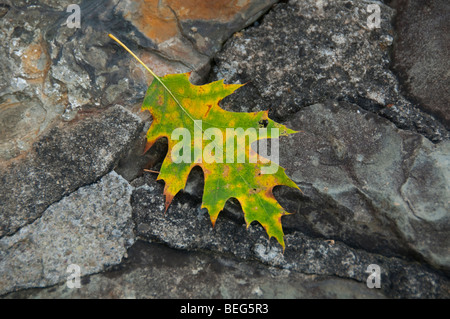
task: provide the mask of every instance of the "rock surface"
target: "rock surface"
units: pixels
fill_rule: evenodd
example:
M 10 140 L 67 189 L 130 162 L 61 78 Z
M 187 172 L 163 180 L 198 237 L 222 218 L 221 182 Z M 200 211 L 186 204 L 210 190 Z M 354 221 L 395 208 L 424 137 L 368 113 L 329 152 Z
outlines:
M 117 299 L 132 298 L 155 298 L 159 299 L 172 298 L 192 299 L 197 298 L 227 298 L 240 299 L 251 298 L 256 299 L 265 298 L 384 298 L 383 294 L 373 289 L 369 290 L 365 285 L 349 280 L 324 276 L 308 275 L 298 273 L 287 270 L 264 266 L 256 262 L 247 262 L 224 256 L 217 256 L 203 253 L 187 252 L 171 249 L 159 244 L 150 244 L 140 241 L 135 244 L 128 252 L 128 259 L 119 266 L 106 273 L 93 275 L 83 278 L 81 289 L 69 289 L 64 283 L 47 289 L 32 289 L 10 294 L 5 298 L 92 298 L 92 296 Z M 166 309 L 166 314 L 177 314 L 179 309 Z
M 151 41 L 151 45 L 157 49 L 162 56 L 172 61 L 177 61 L 181 64 L 186 66 L 188 70 L 196 70 L 196 77 L 203 77 L 208 73 L 210 59 L 221 47 L 223 42 L 235 32 L 250 24 L 275 3 L 277 0 L 220 0 L 212 2 L 203 2 L 195 0 L 129 0 L 118 3 L 116 11 L 121 12 L 126 20 L 130 21 L 144 36 Z
M 425 110 L 436 115 L 450 130 L 450 90 L 450 75 L 448 71 L 450 67 L 450 60 L 449 56 L 450 48 L 450 2 L 443 0 L 436 0 L 424 2 L 417 0 L 396 0 L 393 4 L 398 13 L 395 24 L 398 39 L 395 43 L 393 56 L 394 68 L 402 80 L 404 86 L 405 94 L 414 100 L 418 100 L 418 105 Z
M 164 215 L 164 199 L 162 195 L 163 185 L 154 181 L 154 178 L 146 177 L 135 181 L 136 185 L 143 184 L 135 189 L 132 196 L 133 218 L 136 223 L 136 236 L 142 239 L 164 243 L 176 249 L 210 251 L 226 256 L 232 255 L 243 260 L 255 260 L 270 266 L 301 273 L 352 279 L 365 285 L 368 274 L 364 273 L 369 265 L 376 264 L 381 266 L 383 277 L 382 293 L 389 298 L 432 298 L 448 296 L 450 281 L 427 267 L 414 262 L 409 263 L 397 258 L 390 258 L 353 248 L 341 242 L 319 238 L 312 238 L 298 231 L 291 229 L 285 237 L 286 247 L 284 254 L 280 245 L 274 240 L 268 241 L 265 231 L 259 224 L 254 223 L 247 229 L 242 215 L 237 216 L 230 212 L 222 212 L 213 228 L 206 210 L 200 209 L 201 202 L 186 194 L 177 195 L 169 210 Z
M 305 106 L 323 102 L 328 99 L 350 101 L 391 120 L 399 127 L 422 133 L 431 140 L 437 142 L 449 136 L 447 130 L 435 119 L 422 112 L 399 93 L 398 82 L 395 76 L 389 69 L 389 50 L 394 40 L 391 22 L 394 14 L 394 10 L 378 2 L 372 2 L 380 7 L 380 28 L 368 28 L 367 20 L 370 15 L 367 10 L 368 1 L 322 1 L 308 0 L 306 1 L 291 1 L 279 4 L 265 16 L 260 26 L 249 28 L 235 35 L 215 58 L 216 62 L 211 80 L 224 79 L 229 83 L 248 83 L 238 93 L 224 100 L 222 105 L 227 109 L 238 111 L 270 110 L 269 114 L 276 119 L 284 120 Z
M 38 220 L 24 227 L 11 237 L 3 237 L 0 241 L 0 294 L 20 289 L 50 286 L 67 280 L 71 272 L 68 272 L 68 266 L 74 264 L 80 267 L 80 272 L 82 276 L 102 271 L 105 267 L 118 264 L 126 254 L 127 250 L 134 242 L 133 223 L 131 219 L 131 209 L 130 200 L 132 188 L 122 177 L 112 172 L 96 183 L 79 189 L 48 208 Z
M 38 218 L 47 207 L 80 187 L 94 182 L 114 168 L 122 156 L 127 152 L 130 145 L 139 135 L 142 129 L 143 123 L 138 117 L 120 106 L 116 106 L 99 115 L 90 114 L 85 120 L 61 125 L 52 129 L 33 145 L 33 151 L 19 160 L 8 163 L 2 163 L 2 169 L 0 173 L 0 200 L 2 204 L 0 208 L 0 236 L 13 234 L 17 229 Z
M 319 104 L 304 108 L 289 120 L 287 126 L 302 132 L 288 137 L 280 148 L 281 164 L 289 175 L 300 187 L 309 201 L 304 202 L 301 196 L 287 195 L 292 210 L 297 209 L 299 213 L 285 217 L 287 227 L 292 223 L 304 231 L 343 241 L 352 246 L 385 255 L 420 255 L 436 266 L 450 269 L 449 233 L 450 229 L 450 206 L 448 200 L 450 196 L 450 142 L 446 141 L 435 145 L 421 135 L 397 129 L 392 123 L 354 105 L 329 101 L 324 104 Z
M 426 99 L 415 99 L 426 91 L 437 93 L 440 87 L 426 74 L 423 83 L 400 88 L 397 75 L 409 69 L 391 71 L 391 53 L 404 55 L 395 63 L 417 66 L 423 55 L 412 49 L 410 54 L 397 44 L 411 43 L 407 17 L 395 16 L 395 11 L 379 1 L 248 0 L 207 2 L 170 0 L 119 0 L 81 1 L 81 28 L 70 28 L 67 22 L 69 0 L 7 1 L 0 5 L 0 40 L 10 45 L 0 48 L 0 169 L 0 294 L 5 298 L 77 297 L 99 298 L 450 298 L 449 203 L 449 136 L 443 115 L 429 110 Z M 228 82 L 249 82 L 221 104 L 228 110 L 249 111 L 268 109 L 274 119 L 302 132 L 280 140 L 280 159 L 289 176 L 302 188 L 303 193 L 286 188 L 276 188 L 275 196 L 291 214 L 282 218 L 286 244 L 285 252 L 256 222 L 246 228 L 239 202 L 230 199 L 213 229 L 207 211 L 200 209 L 204 183 L 201 170 L 193 170 L 184 191 L 176 196 L 168 212 L 164 214 L 163 184 L 154 180 L 168 147 L 162 140 L 143 157 L 144 135 L 152 120 L 148 112 L 136 114 L 152 77 L 106 34 L 114 33 L 159 74 L 192 71 L 195 84 L 224 77 Z M 77 263 L 82 271 L 81 289 L 69 289 L 66 284 L 68 263 Z M 381 289 L 367 288 L 368 268 L 373 263 L 381 267 Z M 373 28 L 368 26 L 369 5 L 380 8 L 381 24 Z M 409 1 L 408 10 L 414 16 L 439 4 L 438 0 L 419 8 Z M 443 55 L 431 55 L 430 66 L 445 65 Z M 437 36 L 425 43 L 439 43 L 439 31 L 429 30 Z M 426 70 L 411 67 L 415 77 Z M 215 57 L 213 72 L 209 72 L 210 59 Z M 144 167 L 154 170 L 143 174 Z
M 100 110 L 115 104 L 125 105 L 131 110 L 138 111 L 147 88 L 152 79 L 151 75 L 125 51 L 108 37 L 108 33 L 112 33 L 122 40 L 147 64 L 159 75 L 194 71 L 199 82 L 207 74 L 211 58 L 221 47 L 223 42 L 234 32 L 252 23 L 273 4 L 275 0 L 215 1 L 215 6 L 211 7 L 198 1 L 116 0 L 83 1 L 79 4 L 81 21 L 80 28 L 70 27 L 67 22 L 71 12 L 65 12 L 71 1 L 61 0 L 29 1 L 9 1 L 3 6 L 0 21 L 0 41 L 11 44 L 0 48 L 0 58 L 3 62 L 0 74 L 0 160 L 10 160 L 30 149 L 32 144 L 56 123 L 73 120 L 80 110 Z

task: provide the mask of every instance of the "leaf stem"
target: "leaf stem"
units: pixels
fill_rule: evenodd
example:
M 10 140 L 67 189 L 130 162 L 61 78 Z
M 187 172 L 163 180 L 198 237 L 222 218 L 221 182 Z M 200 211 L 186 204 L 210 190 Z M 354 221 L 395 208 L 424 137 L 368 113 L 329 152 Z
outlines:
M 108 36 L 118 43 L 120 45 L 128 52 L 145 68 L 150 72 L 152 76 L 156 78 L 162 85 L 164 85 L 161 81 L 161 80 L 150 68 L 146 66 L 144 62 L 137 57 L 129 48 L 113 35 L 112 34 L 108 34 Z
M 144 169 L 145 172 L 156 173 L 156 174 L 160 174 L 160 172 L 152 170 L 146 169 Z
M 149 67 L 145 65 L 145 63 L 136 56 L 129 48 L 113 35 L 112 34 L 108 34 L 108 36 L 118 43 L 120 45 L 136 59 L 145 69 L 149 71 L 154 78 L 158 81 L 171 96 L 178 105 L 186 114 L 193 122 L 195 120 L 194 119 L 181 104 L 171 91 L 164 83 L 159 76 L 156 75 Z

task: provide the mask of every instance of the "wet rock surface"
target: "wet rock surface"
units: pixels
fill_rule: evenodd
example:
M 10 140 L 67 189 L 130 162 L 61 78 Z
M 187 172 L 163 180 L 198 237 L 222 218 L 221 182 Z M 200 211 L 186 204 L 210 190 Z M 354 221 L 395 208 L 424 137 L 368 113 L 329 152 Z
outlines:
M 428 102 L 445 88 L 446 78 L 437 67 L 446 65 L 445 50 L 436 55 L 435 48 L 445 42 L 433 25 L 445 26 L 445 3 L 435 0 L 423 6 L 414 1 L 273 1 L 215 1 L 213 5 L 195 1 L 118 0 L 80 1 L 81 28 L 67 27 L 69 0 L 27 1 L 4 1 L 0 8 L 0 40 L 10 45 L 0 47 L 0 95 L 0 295 L 5 298 L 377 298 L 450 298 L 449 134 L 445 127 L 445 93 L 435 104 Z M 213 228 L 207 211 L 200 208 L 204 182 L 201 170 L 193 170 L 185 190 L 177 195 L 168 211 L 164 214 L 163 182 L 156 182 L 156 174 L 168 148 L 162 139 L 144 156 L 145 133 L 152 121 L 148 113 L 137 113 L 152 77 L 106 34 L 115 34 L 159 75 L 192 71 L 191 82 L 221 79 L 248 84 L 220 103 L 226 109 L 236 111 L 270 110 L 271 117 L 301 132 L 280 140 L 280 163 L 303 192 L 283 187 L 276 188 L 275 196 L 291 215 L 282 217 L 286 251 L 255 222 L 247 228 L 238 202 L 230 199 Z M 416 48 L 413 29 L 421 25 L 432 34 L 422 55 Z M 81 267 L 81 289 L 69 289 L 67 267 L 71 262 Z M 368 266 L 379 265 L 381 272 L 381 289 L 367 288 Z M 368 25 L 368 4 L 380 7 L 380 25 L 371 29 Z M 393 10 L 402 6 L 412 15 L 407 17 Z M 415 26 L 410 18 L 425 13 Z M 424 53 L 431 58 L 424 64 Z

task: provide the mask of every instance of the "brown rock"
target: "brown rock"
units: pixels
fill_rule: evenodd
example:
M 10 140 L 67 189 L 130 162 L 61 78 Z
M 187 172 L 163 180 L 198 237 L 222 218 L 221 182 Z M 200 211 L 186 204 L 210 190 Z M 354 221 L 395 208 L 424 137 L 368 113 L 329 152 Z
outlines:
M 195 70 L 194 80 L 204 77 L 209 70 L 209 60 L 221 47 L 222 43 L 235 32 L 252 23 L 276 1 L 272 0 L 257 1 L 253 0 L 234 0 L 230 1 L 222 0 L 211 2 L 192 0 L 183 1 L 179 0 L 129 0 L 121 2 L 118 6 L 124 17 L 134 25 L 143 35 L 154 43 L 163 56 L 172 60 L 181 61 L 191 70 Z
M 24 53 L 21 57 L 23 70 L 28 77 L 32 79 L 37 78 L 43 80 L 47 73 L 50 66 L 50 59 L 48 53 L 47 47 L 40 38 L 39 41 L 32 43 L 25 49 Z
M 248 15 L 247 11 L 252 11 L 255 7 L 264 9 L 276 1 L 233 0 L 219 0 L 212 2 L 193 0 L 167 0 L 163 1 L 155 0 L 132 0 L 133 4 L 129 12 L 123 16 L 128 19 L 149 38 L 153 40 L 158 44 L 180 35 L 179 22 L 190 20 L 195 20 L 216 21 L 222 23 L 226 23 L 237 19 L 239 15 Z

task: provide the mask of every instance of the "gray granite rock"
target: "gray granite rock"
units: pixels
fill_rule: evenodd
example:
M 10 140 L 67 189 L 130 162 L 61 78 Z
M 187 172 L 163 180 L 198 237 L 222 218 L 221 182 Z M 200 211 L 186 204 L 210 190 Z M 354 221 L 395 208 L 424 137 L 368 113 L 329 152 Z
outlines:
M 3 237 L 0 241 L 0 294 L 26 288 L 50 286 L 65 281 L 69 278 L 68 265 L 75 264 L 79 266 L 81 276 L 102 271 L 106 267 L 120 263 L 127 252 L 127 248 L 134 243 L 133 223 L 131 219 L 131 209 L 130 200 L 132 188 L 122 177 L 113 172 L 108 174 L 96 183 L 81 188 L 49 207 L 37 221 L 21 228 L 15 235 Z
M 94 182 L 114 168 L 121 157 L 126 154 L 130 146 L 142 130 L 143 124 L 138 117 L 118 105 L 100 115 L 90 114 L 86 119 L 68 124 L 63 124 L 51 130 L 33 145 L 33 150 L 21 159 L 7 163 L 2 163 L 2 168 L 0 172 L 0 200 L 2 204 L 0 208 L 0 236 L 13 234 L 18 228 L 22 227 L 38 218 L 47 207 L 80 187 Z
M 422 1 L 418 0 L 396 0 L 391 4 L 398 12 L 396 19 L 395 28 L 398 40 L 394 42 L 393 58 L 394 68 L 402 81 L 403 87 L 406 95 L 417 102 L 421 108 L 435 115 L 450 129 L 450 94 L 449 90 L 450 84 L 450 75 L 448 71 L 450 67 L 450 60 L 449 56 L 450 48 L 450 3 L 445 0 Z
M 323 102 L 328 99 L 349 101 L 389 119 L 399 127 L 421 133 L 433 141 L 437 142 L 449 137 L 449 133 L 441 123 L 419 109 L 400 94 L 397 79 L 390 69 L 391 58 L 389 54 L 394 38 L 392 23 L 394 10 L 378 1 L 312 0 L 293 0 L 286 3 L 280 3 L 264 17 L 260 25 L 248 28 L 237 34 L 227 42 L 224 48 L 215 58 L 216 63 L 211 79 L 215 80 L 224 78 L 228 83 L 248 83 L 243 88 L 223 101 L 222 105 L 227 109 L 237 111 L 270 110 L 270 115 L 275 119 L 284 120 L 305 106 Z M 370 28 L 367 21 L 371 13 L 367 11 L 370 4 L 380 7 L 380 27 Z
M 288 137 L 280 148 L 281 165 L 285 168 L 287 173 L 304 191 L 304 197 L 285 191 L 286 204 L 300 213 L 285 217 L 286 224 L 298 229 L 327 238 L 342 240 L 353 246 L 385 255 L 412 256 L 419 254 L 434 266 L 450 269 L 450 252 L 449 248 L 450 216 L 449 198 L 450 144 L 446 141 L 435 145 L 421 135 L 398 129 L 386 120 L 351 104 L 328 101 L 324 104 L 319 104 L 304 108 L 287 122 L 287 126 L 302 132 Z
M 414 261 L 408 262 L 398 258 L 384 256 L 349 247 L 346 243 L 323 238 L 314 238 L 292 229 L 288 231 L 285 237 L 286 247 L 284 254 L 280 245 L 273 240 L 269 242 L 263 228 L 255 222 L 247 229 L 242 214 L 238 216 L 231 212 L 222 212 L 213 228 L 206 210 L 200 209 L 201 203 L 196 199 L 185 193 L 177 195 L 169 210 L 164 214 L 163 184 L 154 181 L 154 177 L 144 176 L 134 182 L 137 187 L 132 194 L 133 218 L 136 224 L 136 236 L 140 239 L 164 243 L 174 248 L 192 251 L 207 251 L 226 256 L 231 255 L 246 261 L 256 260 L 266 265 L 299 273 L 346 278 L 365 283 L 367 279 L 367 267 L 374 263 L 382 268 L 382 294 L 392 298 L 447 298 L 450 284 L 446 276 Z
M 242 261 L 229 256 L 220 256 L 198 252 L 188 252 L 172 249 L 160 244 L 151 244 L 139 241 L 128 251 L 128 257 L 120 266 L 114 267 L 109 272 L 83 277 L 80 289 L 70 289 L 64 284 L 44 289 L 31 289 L 7 295 L 3 298 L 106 298 L 123 299 L 127 298 L 148 299 L 182 298 L 187 299 L 203 298 L 212 299 L 245 299 L 250 298 L 255 299 L 280 298 L 284 299 L 313 298 L 385 298 L 382 292 L 377 289 L 368 289 L 365 283 L 360 283 L 353 280 L 314 275 L 307 275 L 284 269 L 264 266 L 257 262 Z M 177 315 L 181 309 L 165 309 L 167 315 Z

